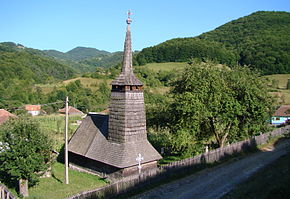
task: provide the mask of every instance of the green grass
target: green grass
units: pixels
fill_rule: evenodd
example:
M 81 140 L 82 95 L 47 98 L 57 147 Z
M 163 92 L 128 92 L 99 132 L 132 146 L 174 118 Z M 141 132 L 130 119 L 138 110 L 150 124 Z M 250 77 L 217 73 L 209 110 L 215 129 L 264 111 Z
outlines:
M 94 91 L 98 89 L 99 87 L 98 85 L 104 81 L 106 81 L 106 82 L 109 86 L 112 80 L 113 79 L 99 79 L 83 77 L 79 77 L 67 80 L 66 80 L 62 82 L 47 84 L 38 84 L 34 86 L 38 87 L 42 89 L 41 90 L 45 93 L 48 93 L 53 91 L 54 88 L 58 88 L 64 86 L 65 86 L 71 82 L 78 80 L 80 80 L 81 83 L 83 87 L 92 89 Z
M 71 170 L 69 170 L 69 185 L 64 184 L 64 165 L 60 163 L 56 162 L 52 167 L 52 171 L 53 177 L 45 178 L 41 178 L 39 184 L 29 189 L 29 197 L 27 198 L 33 199 L 31 198 L 40 199 L 62 199 L 84 191 L 94 189 L 108 184 L 103 180 L 96 176 Z
M 184 69 L 187 64 L 186 62 L 167 62 L 165 63 L 150 63 L 143 66 L 141 67 L 147 67 L 147 68 L 152 70 L 156 72 L 161 71 L 170 71 Z
M 270 93 L 273 96 L 277 98 L 277 102 L 280 104 L 290 104 L 290 90 L 287 90 L 286 87 L 288 80 L 289 78 L 290 80 L 290 74 L 277 74 L 273 75 L 268 75 L 263 77 L 267 80 L 267 84 L 270 90 L 269 94 Z M 272 80 L 277 80 L 278 84 L 277 86 L 272 86 Z
M 65 119 L 64 115 L 43 115 L 45 116 L 41 116 L 33 117 L 33 120 L 39 121 L 40 127 L 44 132 L 46 134 L 53 140 L 53 149 L 59 152 L 64 142 Z M 70 116 L 69 119 L 69 129 L 68 133 L 69 139 L 78 127 L 78 124 L 77 126 L 75 121 L 83 119 L 79 116 Z
M 279 81 L 278 85 L 279 89 L 286 89 L 286 84 L 287 86 L 288 79 L 290 79 L 290 74 L 274 74 L 276 75 L 271 75 L 263 76 L 268 79 L 269 79 L 269 84 L 271 84 L 271 81 L 274 79 Z

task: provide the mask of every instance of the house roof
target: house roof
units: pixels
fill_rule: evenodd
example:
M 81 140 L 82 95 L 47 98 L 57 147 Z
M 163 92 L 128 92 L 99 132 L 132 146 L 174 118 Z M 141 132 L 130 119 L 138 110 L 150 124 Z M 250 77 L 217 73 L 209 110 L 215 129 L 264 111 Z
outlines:
M 69 151 L 83 156 L 118 168 L 124 168 L 133 166 L 138 164 L 136 158 L 140 152 L 143 157 L 143 163 L 154 161 L 162 158 L 160 155 L 147 140 L 148 139 L 136 142 L 132 142 L 118 143 L 107 140 L 108 132 L 108 124 L 109 116 L 100 114 L 88 114 L 80 126 L 76 131 L 72 137 L 69 142 Z
M 30 111 L 40 111 L 41 109 L 41 105 L 25 105 L 25 110 Z
M 71 106 L 68 106 L 68 114 L 73 115 L 83 115 L 85 114 L 81 111 Z M 58 112 L 63 113 L 65 113 L 66 109 L 65 111 L 65 108 L 62 108 L 61 110 L 60 108 Z
M 0 124 L 4 123 L 6 121 L 11 117 L 17 117 L 17 116 L 3 109 L 0 109 Z
M 283 116 L 287 117 L 285 116 L 290 116 L 290 105 L 283 105 L 281 106 L 277 109 L 273 115 L 274 116 L 282 116 L 283 118 Z

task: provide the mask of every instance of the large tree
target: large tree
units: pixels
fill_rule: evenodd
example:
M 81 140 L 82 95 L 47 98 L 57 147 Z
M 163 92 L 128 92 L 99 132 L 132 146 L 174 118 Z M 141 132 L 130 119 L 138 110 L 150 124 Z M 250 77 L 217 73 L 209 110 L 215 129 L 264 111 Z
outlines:
M 266 129 L 272 106 L 272 99 L 268 94 L 264 83 L 258 74 L 245 67 L 237 67 L 231 68 L 211 63 L 204 63 L 192 62 L 192 64 L 186 68 L 181 78 L 174 83 L 172 93 L 174 100 L 170 107 L 170 112 L 171 121 L 170 125 L 171 132 L 174 136 L 173 143 L 175 149 L 181 152 L 187 151 L 205 143 L 212 139 L 219 147 L 223 147 L 225 143 L 244 139 L 254 135 Z
M 38 176 L 42 174 L 49 166 L 51 155 L 51 142 L 49 138 L 41 131 L 38 124 L 28 118 L 16 118 L 8 121 L 1 125 L 0 130 L 0 180 L 9 180 L 10 182 L 15 181 L 19 181 L 20 191 L 23 195 L 28 195 L 27 182 L 31 185 L 35 184 L 38 180 Z

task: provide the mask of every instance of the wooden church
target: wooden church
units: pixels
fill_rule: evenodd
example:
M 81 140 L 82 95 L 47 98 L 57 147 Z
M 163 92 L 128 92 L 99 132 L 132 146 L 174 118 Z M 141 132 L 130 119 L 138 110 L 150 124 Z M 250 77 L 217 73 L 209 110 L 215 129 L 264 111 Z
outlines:
M 108 175 L 119 176 L 128 176 L 157 166 L 157 160 L 162 158 L 160 155 L 147 140 L 145 108 L 143 90 L 143 85 L 141 81 L 137 79 L 133 72 L 132 61 L 131 33 L 130 26 L 132 21 L 129 13 L 127 21 L 127 28 L 125 42 L 124 46 L 123 63 L 121 74 L 112 82 L 111 98 L 109 108 L 109 115 L 93 114 L 88 114 L 72 137 L 69 142 L 69 160 L 72 164 L 86 168 L 90 170 Z

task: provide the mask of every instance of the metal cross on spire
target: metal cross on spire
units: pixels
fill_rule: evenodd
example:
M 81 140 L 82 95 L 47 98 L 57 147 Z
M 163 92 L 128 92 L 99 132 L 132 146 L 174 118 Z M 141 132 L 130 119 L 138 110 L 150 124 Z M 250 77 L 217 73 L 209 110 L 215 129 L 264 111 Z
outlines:
M 131 24 L 132 20 L 130 16 L 132 15 L 132 13 L 129 9 L 127 13 L 128 15 L 127 21 L 126 19 L 127 24 Z

